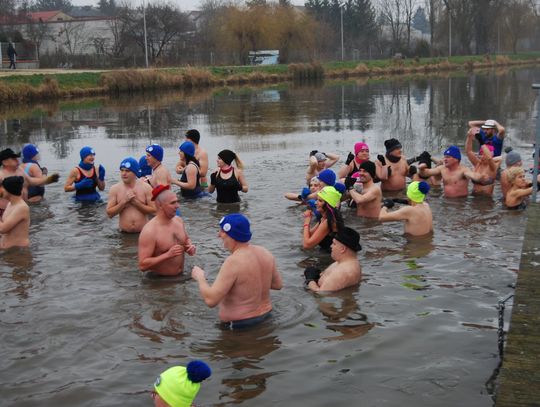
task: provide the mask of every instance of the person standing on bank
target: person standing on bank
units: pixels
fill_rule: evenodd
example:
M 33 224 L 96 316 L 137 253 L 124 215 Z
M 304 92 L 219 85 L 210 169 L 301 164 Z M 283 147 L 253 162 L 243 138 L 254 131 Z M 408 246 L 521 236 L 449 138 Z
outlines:
M 16 58 L 18 54 L 17 53 L 13 45 L 14 44 L 10 42 L 7 49 L 7 54 L 10 61 L 10 64 L 8 69 L 16 69 Z
M 244 177 L 242 169 L 245 167 L 237 154 L 230 150 L 225 149 L 218 153 L 217 164 L 218 169 L 210 175 L 211 182 L 207 192 L 212 193 L 217 190 L 217 196 L 216 201 L 219 203 L 233 203 L 240 202 L 239 191 L 244 193 L 248 192 L 248 185 Z M 231 165 L 234 160 L 236 167 Z
M 97 172 L 94 165 L 95 159 L 95 152 L 92 147 L 85 146 L 80 151 L 80 156 L 81 160 L 78 166 L 72 169 L 64 185 L 64 192 L 70 192 L 75 191 L 75 200 L 81 202 L 96 202 L 101 200 L 101 196 L 96 189 L 97 187 L 102 192 L 105 188 L 105 168 L 100 164 Z

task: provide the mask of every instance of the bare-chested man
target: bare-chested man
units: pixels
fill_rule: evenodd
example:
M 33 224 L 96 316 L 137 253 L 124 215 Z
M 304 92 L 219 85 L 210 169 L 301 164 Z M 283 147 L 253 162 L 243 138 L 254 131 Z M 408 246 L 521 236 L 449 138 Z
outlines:
M 356 215 L 369 218 L 378 218 L 381 206 L 382 194 L 380 187 L 372 182 L 376 175 L 376 167 L 374 163 L 370 161 L 365 161 L 360 166 L 359 173 L 359 182 L 361 182 L 363 187 L 361 193 L 357 191 L 354 187 L 349 187 L 349 193 L 351 197 L 357 205 Z
M 209 285 L 206 279 L 204 270 L 197 266 L 192 269 L 192 276 L 198 283 L 201 294 L 206 304 L 212 308 L 219 304 L 219 317 L 228 329 L 244 328 L 258 324 L 271 316 L 272 306 L 270 298 L 270 289 L 282 289 L 282 281 L 281 276 L 277 270 L 274 256 L 263 247 L 250 244 L 251 234 L 249 221 L 244 215 L 236 213 L 228 215 L 221 219 L 218 236 L 222 239 L 224 247 L 232 253 L 224 262 L 212 286 Z
M 336 261 L 322 272 L 314 267 L 308 267 L 304 273 L 306 286 L 311 290 L 317 292 L 321 291 L 328 292 L 336 291 L 358 284 L 361 279 L 361 267 L 357 257 L 357 252 L 361 250 L 359 233 L 349 227 L 345 227 L 337 233 L 333 240 L 331 247 L 331 258 Z
M 491 145 L 494 147 L 493 156 L 498 158 L 502 153 L 502 147 L 504 142 L 505 132 L 505 128 L 498 122 L 492 119 L 486 120 L 474 120 L 468 122 L 469 129 L 468 133 L 475 137 L 481 146 L 485 144 Z
M 308 186 L 310 181 L 314 176 L 318 176 L 321 172 L 333 166 L 339 159 L 339 155 L 331 153 L 325 153 L 314 150 L 310 153 L 309 166 L 306 175 L 306 179 Z
M 25 247 L 29 246 L 29 237 L 30 215 L 29 208 L 22 196 L 24 180 L 23 176 L 11 176 L 4 178 L 0 186 L 0 195 L 9 202 L 5 211 L 0 219 L 0 249 L 7 249 L 13 247 Z
M 151 186 L 154 188 L 159 185 L 170 185 L 174 182 L 169 171 L 166 167 L 162 165 L 163 158 L 164 152 L 162 147 L 158 144 L 150 144 L 146 149 L 146 159 L 148 164 L 152 169 L 152 175 L 148 178 Z
M 199 146 L 200 138 L 200 134 L 198 130 L 194 129 L 189 129 L 185 135 L 185 139 L 192 142 L 195 146 L 195 152 L 194 157 L 198 160 L 199 164 L 199 172 L 200 186 L 203 190 L 208 188 L 207 172 L 208 172 L 208 152 Z M 185 161 L 180 160 L 176 167 L 176 173 L 179 174 L 183 173 L 185 166 Z
M 106 212 L 110 218 L 119 215 L 119 227 L 121 231 L 128 233 L 137 233 L 141 231 L 144 226 L 148 221 L 148 215 L 155 214 L 155 207 L 152 198 L 152 189 L 149 184 L 137 178 L 139 167 L 137 160 L 129 156 L 120 163 L 120 172 L 121 182 L 112 186 L 109 192 L 109 197 Z
M 409 166 L 406 160 L 402 155 L 402 145 L 397 139 L 393 138 L 384 141 L 386 152 L 385 156 L 379 155 L 377 157 L 378 161 L 376 165 L 381 168 L 376 172 L 382 176 L 380 176 L 381 182 L 381 187 L 382 191 L 400 191 L 404 189 L 406 185 L 406 178 L 409 170 Z
M 22 194 L 23 199 L 27 200 L 29 187 L 40 186 L 50 184 L 58 181 L 59 177 L 57 173 L 46 176 L 45 175 L 33 177 L 28 175 L 20 166 L 19 158 L 21 154 L 16 154 L 12 149 L 8 148 L 7 149 L 0 151 L 0 181 L 5 178 L 12 176 L 22 176 L 24 179 Z M 8 205 L 8 201 L 0 197 L 0 219 L 3 212 Z
M 86 146 L 80 150 L 80 163 L 72 169 L 65 182 L 64 187 L 64 192 L 71 192 L 75 191 L 74 199 L 79 202 L 96 202 L 101 201 L 101 197 L 96 188 L 102 191 L 105 189 L 105 168 L 100 164 L 97 171 L 95 167 L 95 152 L 93 148 Z
M 475 173 L 485 176 L 488 180 L 488 184 L 483 183 L 479 184 L 473 181 L 473 194 L 491 196 L 493 195 L 494 185 L 498 169 L 501 161 L 501 157 L 493 157 L 494 146 L 487 144 L 481 145 L 478 156 L 474 153 L 472 148 L 474 135 L 470 131 L 467 135 L 466 144 L 466 153 L 469 160 L 473 166 Z
M 170 190 L 170 186 L 159 185 L 152 190 L 152 198 L 156 204 L 156 216 L 143 227 L 139 237 L 138 247 L 139 267 L 141 271 L 149 271 L 162 276 L 175 276 L 181 274 L 184 268 L 184 252 L 193 257 L 196 251 L 185 229 L 183 221 L 180 217 L 176 216 L 176 212 L 179 208 L 177 195 Z
M 430 187 L 428 183 L 424 181 L 420 182 L 414 181 L 409 184 L 407 191 L 407 196 L 409 201 L 409 205 L 404 206 L 395 211 L 389 212 L 387 209 L 394 207 L 394 201 L 387 199 L 384 201 L 384 205 L 380 212 L 379 220 L 383 222 L 390 221 L 404 221 L 404 233 L 414 236 L 424 236 L 433 232 L 432 212 L 428 204 L 424 200 L 426 195 L 429 191 Z
M 466 197 L 468 194 L 468 183 L 469 179 L 473 180 L 478 183 L 490 183 L 488 177 L 484 175 L 476 174 L 468 168 L 460 164 L 461 158 L 461 154 L 460 149 L 456 146 L 449 146 L 444 152 L 443 166 L 438 166 L 434 168 L 428 169 L 425 163 L 418 166 L 420 173 L 423 177 L 437 175 L 441 175 L 443 182 L 443 189 L 445 197 L 451 198 Z

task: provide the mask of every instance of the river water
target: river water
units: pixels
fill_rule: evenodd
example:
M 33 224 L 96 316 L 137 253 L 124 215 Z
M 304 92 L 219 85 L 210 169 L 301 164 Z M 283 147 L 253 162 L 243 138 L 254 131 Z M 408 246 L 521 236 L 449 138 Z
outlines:
M 227 212 L 240 210 L 252 220 L 253 243 L 264 245 L 275 255 L 285 288 L 272 294 L 274 317 L 272 322 L 244 332 L 221 331 L 217 325 L 217 311 L 206 307 L 193 280 L 177 283 L 146 281 L 137 269 L 137 236 L 118 233 L 116 219 L 107 219 L 104 204 L 80 208 L 58 184 L 47 187 L 46 201 L 32 207 L 31 248 L 0 253 L 0 406 L 151 406 L 150 391 L 157 375 L 168 367 L 195 358 L 206 360 L 214 370 L 211 378 L 203 383 L 197 405 L 296 406 L 356 405 L 367 406 L 491 406 L 493 402 L 487 382 L 498 364 L 496 301 L 513 291 L 527 215 L 503 210 L 499 201 L 475 198 L 447 200 L 435 189 L 429 198 L 434 214 L 434 237 L 411 241 L 402 236 L 402 225 L 357 219 L 350 209 L 344 209 L 345 222 L 360 232 L 363 248 L 359 256 L 363 269 L 362 285 L 331 295 L 318 296 L 303 290 L 302 270 L 308 264 L 328 264 L 327 254 L 301 249 L 302 211 L 282 197 L 286 191 L 299 191 L 303 184 L 308 154 L 312 149 L 339 153 L 343 159 L 358 140 L 369 143 L 373 156 L 383 151 L 383 139 L 398 137 L 409 157 L 427 149 L 438 157 L 448 144 L 464 144 L 467 120 L 495 118 L 507 127 L 508 144 L 519 150 L 528 165 L 532 162 L 530 146 L 534 138 L 535 95 L 530 86 L 540 75 L 538 68 L 455 77 L 366 81 L 251 89 L 233 89 L 195 94 L 148 95 L 117 99 L 99 99 L 48 106 L 9 107 L 1 112 L 0 146 L 20 149 L 26 141 L 39 145 L 43 164 L 65 177 L 78 160 L 78 150 L 86 144 L 96 148 L 96 161 L 107 167 L 107 189 L 119 179 L 118 165 L 124 156 L 141 156 L 150 141 L 166 147 L 165 164 L 172 172 L 184 130 L 198 127 L 213 168 L 217 152 L 226 147 L 235 150 L 245 163 L 250 190 L 238 207 L 218 207 L 212 198 L 180 204 L 187 229 L 199 251 L 196 257 L 186 259 L 188 272 L 194 264 L 202 266 L 212 281 L 227 254 L 216 235 L 220 218 Z

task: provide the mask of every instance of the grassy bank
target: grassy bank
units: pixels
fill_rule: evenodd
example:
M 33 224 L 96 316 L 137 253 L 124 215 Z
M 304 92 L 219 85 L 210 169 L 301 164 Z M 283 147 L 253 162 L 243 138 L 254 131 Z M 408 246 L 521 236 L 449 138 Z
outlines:
M 72 72 L 28 75 L 16 74 L 0 77 L 0 102 L 22 102 L 102 95 L 111 95 L 163 89 L 199 89 L 220 86 L 230 86 L 252 84 L 274 83 L 290 81 L 319 80 L 325 78 L 376 77 L 391 75 L 404 75 L 480 69 L 520 65 L 540 64 L 540 53 L 521 54 L 500 56 L 459 56 L 448 58 L 429 58 L 372 60 L 360 62 L 352 61 L 332 62 L 323 64 L 317 63 L 263 66 L 244 66 L 193 68 L 138 69 L 95 72 Z

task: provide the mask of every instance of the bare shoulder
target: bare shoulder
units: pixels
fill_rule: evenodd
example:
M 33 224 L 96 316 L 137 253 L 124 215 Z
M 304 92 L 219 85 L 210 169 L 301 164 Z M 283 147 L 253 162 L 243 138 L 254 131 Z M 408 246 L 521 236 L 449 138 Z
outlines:
M 109 191 L 109 195 L 116 194 L 121 191 L 121 184 L 117 183 L 117 184 L 112 185 Z

